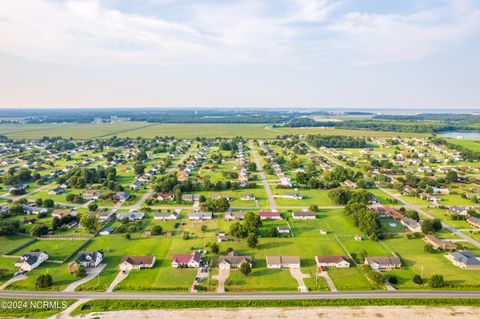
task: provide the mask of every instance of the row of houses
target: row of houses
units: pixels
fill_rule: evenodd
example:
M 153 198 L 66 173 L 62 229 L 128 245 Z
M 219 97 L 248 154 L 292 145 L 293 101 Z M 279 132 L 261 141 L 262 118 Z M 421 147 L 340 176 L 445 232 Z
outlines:
M 307 157 L 313 162 L 318 165 L 324 170 L 330 170 L 332 166 L 320 159 L 320 158 L 309 152 L 308 154 L 307 152 Z
M 205 159 L 206 157 L 207 152 L 208 148 L 207 146 L 203 146 L 197 154 L 193 156 L 193 157 L 187 165 L 186 168 L 181 171 L 179 176 L 177 177 L 178 181 L 183 182 L 187 180 L 191 173 L 201 160 Z
M 263 140 L 258 142 L 261 148 L 266 155 L 267 159 L 269 160 L 272 167 L 276 175 L 279 179 L 280 180 L 279 185 L 280 187 L 285 188 L 291 188 L 292 186 L 291 180 L 282 170 L 281 166 L 275 161 L 275 157 L 273 153 L 269 150 L 264 141 Z
M 247 165 L 247 161 L 245 155 L 243 144 L 242 142 L 239 142 L 237 146 L 238 146 L 237 161 L 238 159 L 239 165 L 239 169 L 238 182 L 241 187 L 246 187 L 248 184 L 249 177 L 248 176 Z

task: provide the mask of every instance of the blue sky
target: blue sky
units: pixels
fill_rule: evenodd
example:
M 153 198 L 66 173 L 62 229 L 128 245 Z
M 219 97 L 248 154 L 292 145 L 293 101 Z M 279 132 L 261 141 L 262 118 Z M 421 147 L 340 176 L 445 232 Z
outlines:
M 105 107 L 148 106 L 171 107 L 319 107 L 410 108 L 418 111 L 437 108 L 480 109 L 479 79 L 480 69 L 480 0 L 275 0 L 249 1 L 103 0 L 17 0 L 3 2 L 0 13 L 0 107 Z

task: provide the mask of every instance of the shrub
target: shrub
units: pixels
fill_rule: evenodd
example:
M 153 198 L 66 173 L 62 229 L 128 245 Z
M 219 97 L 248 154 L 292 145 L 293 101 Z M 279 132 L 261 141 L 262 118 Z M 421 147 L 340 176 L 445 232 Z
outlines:
M 413 282 L 420 285 L 423 284 L 423 280 L 420 275 L 416 274 L 413 278 Z
M 429 285 L 433 288 L 440 288 L 445 286 L 445 284 L 443 276 L 436 274 L 438 275 L 433 275 L 430 279 Z

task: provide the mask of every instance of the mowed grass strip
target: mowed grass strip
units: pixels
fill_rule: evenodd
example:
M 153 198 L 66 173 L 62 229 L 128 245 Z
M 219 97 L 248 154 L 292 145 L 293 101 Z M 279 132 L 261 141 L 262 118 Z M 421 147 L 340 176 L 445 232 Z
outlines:
M 230 308 L 253 307 L 259 308 L 266 307 L 349 307 L 372 306 L 476 306 L 480 306 L 480 299 L 470 298 L 368 298 L 342 299 L 306 299 L 296 300 L 223 300 L 118 300 L 94 300 L 86 302 L 73 311 L 72 316 L 83 315 L 93 312 L 99 312 L 125 310 L 171 309 L 208 308 Z

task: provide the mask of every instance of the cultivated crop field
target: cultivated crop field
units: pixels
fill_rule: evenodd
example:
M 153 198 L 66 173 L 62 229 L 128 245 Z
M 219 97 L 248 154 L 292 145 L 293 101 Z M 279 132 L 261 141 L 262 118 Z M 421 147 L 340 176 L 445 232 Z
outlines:
M 396 132 L 388 132 L 361 130 L 344 130 L 329 128 L 286 128 L 278 127 L 274 128 L 267 124 L 159 124 L 143 122 L 135 122 L 125 121 L 125 122 L 90 124 L 71 123 L 67 124 L 22 124 L 0 125 L 0 135 L 4 135 L 10 138 L 19 139 L 37 139 L 45 136 L 49 137 L 60 136 L 67 138 L 83 139 L 96 138 L 108 138 L 113 136 L 124 137 L 137 137 L 152 138 L 156 136 L 174 136 L 178 138 L 187 138 L 204 137 L 213 138 L 218 136 L 229 138 L 237 136 L 241 136 L 245 138 L 274 138 L 277 136 L 287 134 L 310 134 L 383 137 L 393 137 L 397 136 L 404 137 L 421 137 L 428 136 L 428 134 Z

